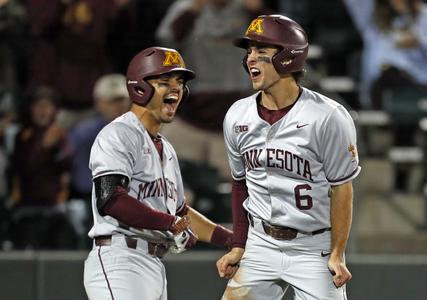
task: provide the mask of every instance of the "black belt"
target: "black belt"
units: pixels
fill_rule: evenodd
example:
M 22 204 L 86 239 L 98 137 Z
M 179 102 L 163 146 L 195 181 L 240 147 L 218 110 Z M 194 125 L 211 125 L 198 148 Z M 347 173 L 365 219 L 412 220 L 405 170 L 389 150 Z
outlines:
M 261 220 L 264 231 L 266 234 L 278 240 L 291 240 L 297 237 L 298 232 L 305 234 L 312 235 L 322 234 L 321 233 L 332 230 L 330 229 L 332 228 L 324 228 L 311 232 L 303 232 L 293 228 L 274 225 L 269 224 L 263 220 Z M 251 226 L 254 227 L 254 221 L 252 215 L 248 214 L 249 220 Z
M 147 242 L 148 246 L 148 253 L 155 256 L 159 258 L 163 258 L 166 253 L 167 253 L 169 249 L 166 245 L 158 243 Z M 94 238 L 96 247 L 97 246 L 111 246 L 112 240 L 112 236 L 110 235 L 107 235 L 103 236 L 98 236 Z M 127 236 L 125 236 L 125 241 L 128 248 L 135 249 L 137 248 L 137 239 Z

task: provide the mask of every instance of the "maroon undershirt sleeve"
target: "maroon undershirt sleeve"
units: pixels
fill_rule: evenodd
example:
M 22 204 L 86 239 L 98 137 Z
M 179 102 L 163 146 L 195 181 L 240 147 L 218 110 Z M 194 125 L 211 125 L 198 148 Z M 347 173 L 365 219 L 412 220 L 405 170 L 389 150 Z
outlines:
M 115 191 L 102 210 L 102 213 L 113 217 L 123 223 L 131 227 L 155 230 L 168 230 L 171 226 L 175 219 L 175 216 L 153 209 L 141 203 L 134 198 L 128 195 L 127 191 L 122 187 L 117 187 Z
M 248 230 L 249 226 L 249 222 L 247 216 L 247 212 L 244 210 L 243 205 L 244 200 L 249 196 L 246 184 L 246 180 L 241 180 L 239 181 L 233 180 L 232 185 L 232 207 L 233 229 L 233 236 L 232 247 L 245 248 L 247 237 Z
M 220 247 L 224 247 L 230 250 L 232 246 L 233 236 L 233 232 L 226 228 L 218 224 L 217 224 L 212 234 L 210 242 L 213 245 Z
M 194 25 L 194 23 L 198 14 L 190 10 L 186 10 L 188 11 L 185 11 L 174 20 L 171 25 L 172 33 L 173 31 L 174 40 L 178 42 L 182 40 L 192 29 Z

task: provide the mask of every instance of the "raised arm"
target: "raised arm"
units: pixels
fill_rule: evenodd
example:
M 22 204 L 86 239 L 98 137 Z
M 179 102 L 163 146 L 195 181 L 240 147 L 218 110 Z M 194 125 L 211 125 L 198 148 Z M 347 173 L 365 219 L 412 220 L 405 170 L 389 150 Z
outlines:
M 353 20 L 354 24 L 362 35 L 368 30 L 372 27 L 372 17 L 374 10 L 374 0 L 343 0 L 344 4 L 345 4 L 350 15 Z

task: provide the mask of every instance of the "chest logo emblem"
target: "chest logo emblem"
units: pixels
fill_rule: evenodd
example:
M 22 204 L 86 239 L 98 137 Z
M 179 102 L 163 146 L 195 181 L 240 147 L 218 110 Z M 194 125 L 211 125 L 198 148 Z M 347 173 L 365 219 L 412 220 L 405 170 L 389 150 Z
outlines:
M 308 123 L 304 124 L 302 124 L 298 123 L 296 126 L 296 128 L 299 128 L 297 129 L 302 128 L 309 125 Z
M 248 125 L 236 125 L 234 128 L 235 133 L 240 133 L 249 131 L 248 130 Z

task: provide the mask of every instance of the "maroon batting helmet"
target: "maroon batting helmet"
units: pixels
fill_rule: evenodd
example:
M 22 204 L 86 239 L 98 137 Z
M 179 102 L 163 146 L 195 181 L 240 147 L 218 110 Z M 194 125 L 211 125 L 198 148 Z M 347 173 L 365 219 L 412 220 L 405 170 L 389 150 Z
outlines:
M 138 53 L 131 61 L 128 66 L 127 73 L 127 87 L 129 94 L 131 100 L 138 105 L 145 106 L 150 100 L 154 92 L 154 87 L 146 81 L 151 77 L 174 72 L 179 72 L 183 74 L 185 82 L 195 78 L 195 73 L 187 68 L 180 54 L 174 49 L 159 47 L 150 47 Z M 187 96 L 189 91 L 187 85 L 185 85 L 183 99 Z
M 276 46 L 281 49 L 272 57 L 272 62 L 276 70 L 280 74 L 287 74 L 303 70 L 309 47 L 308 40 L 305 32 L 301 26 L 290 18 L 280 15 L 261 15 L 252 21 L 247 29 L 245 36 L 234 40 L 234 45 L 241 48 L 247 49 L 248 45 L 250 41 L 263 44 Z M 244 68 L 248 71 L 246 63 L 247 59 L 247 54 L 243 61 Z

